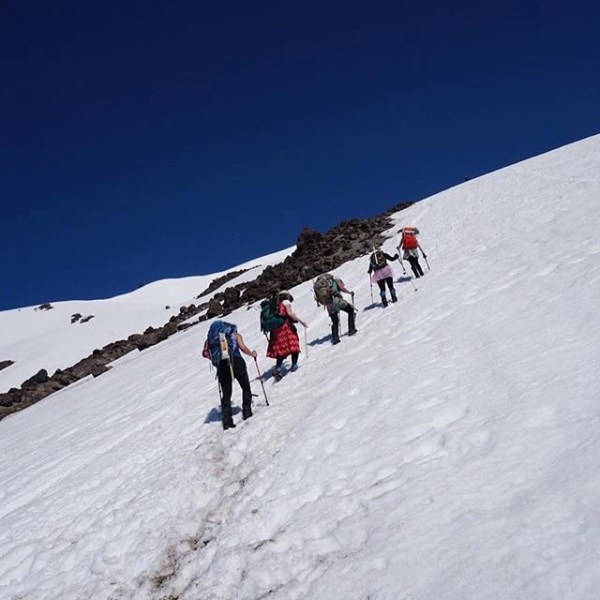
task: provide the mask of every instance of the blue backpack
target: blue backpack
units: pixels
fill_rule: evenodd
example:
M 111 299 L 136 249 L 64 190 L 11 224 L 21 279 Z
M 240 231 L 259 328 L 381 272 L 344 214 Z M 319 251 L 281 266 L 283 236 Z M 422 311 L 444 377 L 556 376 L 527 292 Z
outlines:
M 227 350 L 229 360 L 235 356 L 241 356 L 239 348 L 236 339 L 237 327 L 230 323 L 218 320 L 212 323 L 209 329 L 203 352 L 203 356 L 210 359 L 215 368 L 225 358 L 223 350 Z M 221 345 L 225 343 L 225 348 Z

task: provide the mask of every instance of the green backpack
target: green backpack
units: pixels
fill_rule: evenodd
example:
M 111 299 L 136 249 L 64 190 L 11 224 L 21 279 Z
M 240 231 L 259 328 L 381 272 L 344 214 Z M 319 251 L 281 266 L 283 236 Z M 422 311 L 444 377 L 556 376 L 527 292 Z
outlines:
M 260 327 L 262 332 L 266 334 L 279 328 L 285 323 L 285 317 L 279 313 L 279 308 L 280 300 L 277 293 L 270 298 L 263 300 L 260 305 L 261 310 L 260 315 Z

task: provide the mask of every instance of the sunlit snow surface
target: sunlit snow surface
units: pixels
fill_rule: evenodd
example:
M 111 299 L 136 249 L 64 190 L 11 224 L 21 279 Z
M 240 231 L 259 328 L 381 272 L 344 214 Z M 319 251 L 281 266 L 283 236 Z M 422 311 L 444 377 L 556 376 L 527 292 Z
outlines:
M 356 295 L 359 334 L 331 347 L 328 316 L 313 302 L 310 281 L 293 290 L 295 310 L 309 325 L 299 369 L 276 384 L 265 382 L 270 406 L 266 408 L 261 386 L 254 380 L 255 417 L 224 433 L 219 423 L 217 384 L 200 352 L 208 324 L 201 324 L 147 350 L 123 357 L 101 378 L 83 380 L 0 422 L 0 597 L 13 600 L 67 599 L 428 600 L 587 600 L 598 597 L 600 586 L 600 306 L 600 140 L 597 136 L 445 191 L 395 216 L 396 225 L 385 249 L 393 254 L 398 225 L 417 225 L 432 268 L 414 289 L 395 265 L 399 301 L 385 309 L 372 304 L 365 256 L 337 270 Z M 44 326 L 59 313 L 24 310 L 0 314 L 3 359 L 24 359 L 38 347 L 39 355 L 17 383 L 40 367 L 64 364 L 66 351 L 55 339 L 58 325 Z M 152 324 L 146 317 L 130 332 L 131 316 L 139 308 L 134 294 L 113 300 L 101 320 L 106 343 Z M 238 324 L 249 346 L 258 350 L 261 371 L 270 366 L 256 311 L 244 307 L 227 318 Z M 143 302 L 164 321 L 167 283 L 146 289 Z M 210 283 L 209 275 L 198 285 L 172 282 L 175 299 L 183 304 Z M 66 305 L 65 315 L 83 310 L 77 302 Z M 1 372 L 4 388 L 17 364 Z M 37 337 L 29 346 L 24 328 Z M 252 377 L 257 367 L 247 360 Z

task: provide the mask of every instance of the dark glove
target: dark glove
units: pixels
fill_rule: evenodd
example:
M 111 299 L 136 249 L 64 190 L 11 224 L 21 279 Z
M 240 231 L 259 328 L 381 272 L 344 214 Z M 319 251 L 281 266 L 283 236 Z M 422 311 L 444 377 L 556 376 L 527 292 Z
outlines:
M 392 260 L 397 260 L 399 258 L 399 254 L 397 252 L 392 258 Z
M 426 259 L 427 257 L 427 256 L 424 252 L 423 254 L 423 258 Z

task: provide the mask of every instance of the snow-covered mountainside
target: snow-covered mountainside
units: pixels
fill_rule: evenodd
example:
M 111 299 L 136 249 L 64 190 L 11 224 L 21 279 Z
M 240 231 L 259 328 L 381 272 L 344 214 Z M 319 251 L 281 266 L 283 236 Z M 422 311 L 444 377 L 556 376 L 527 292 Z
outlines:
M 40 369 L 45 368 L 50 374 L 57 368 L 64 369 L 88 355 L 96 348 L 135 333 L 140 333 L 149 326 L 159 326 L 168 321 L 169 317 L 178 313 L 181 306 L 196 302 L 195 297 L 206 289 L 212 280 L 226 273 L 222 272 L 208 275 L 158 281 L 144 286 L 130 293 L 103 300 L 87 301 L 53 302 L 51 310 L 39 310 L 37 306 L 0 312 L 0 360 L 12 360 L 15 364 L 8 368 L 0 371 L 0 392 L 4 392 L 13 386 L 17 387 Z M 253 279 L 264 267 L 279 263 L 295 249 L 293 247 L 246 263 L 232 270 L 250 269 L 222 287 Z M 71 323 L 71 317 L 75 314 L 94 317 L 85 323 Z
M 372 301 L 365 256 L 336 270 L 356 296 L 358 334 L 331 347 L 328 315 L 314 305 L 310 281 L 292 290 L 296 313 L 309 323 L 298 371 L 265 386 L 270 404 L 267 408 L 259 381 L 254 381 L 255 417 L 224 433 L 219 422 L 217 382 L 200 352 L 209 323 L 203 323 L 139 354 L 129 353 L 101 378 L 83 380 L 0 422 L 0 597 L 11 599 L 182 599 L 441 600 L 553 599 L 590 600 L 600 587 L 600 484 L 596 475 L 600 452 L 600 318 L 597 307 L 600 290 L 600 135 L 449 189 L 396 215 L 395 226 L 416 224 L 431 267 L 415 290 L 394 265 L 399 301 L 384 309 Z M 59 313 L 24 310 L 0 314 L 5 357 L 30 362 L 26 374 L 65 363 L 64 349 L 49 350 L 57 325 L 41 325 Z M 74 311 L 93 314 L 105 341 L 128 334 L 135 306 L 122 313 L 116 300 L 81 310 L 81 303 L 65 303 L 64 320 Z M 256 311 L 242 307 L 227 318 L 238 325 L 249 346 L 258 350 L 261 371 L 270 366 Z M 209 282 L 204 280 L 166 298 L 164 284 L 147 287 L 142 305 L 156 305 L 162 323 L 167 302 L 175 309 Z M 383 248 L 393 254 L 397 235 Z M 247 360 L 250 375 L 258 373 L 252 360 Z M 34 355 L 44 353 L 43 366 Z M 5 378 L 16 364 L 0 373 Z

